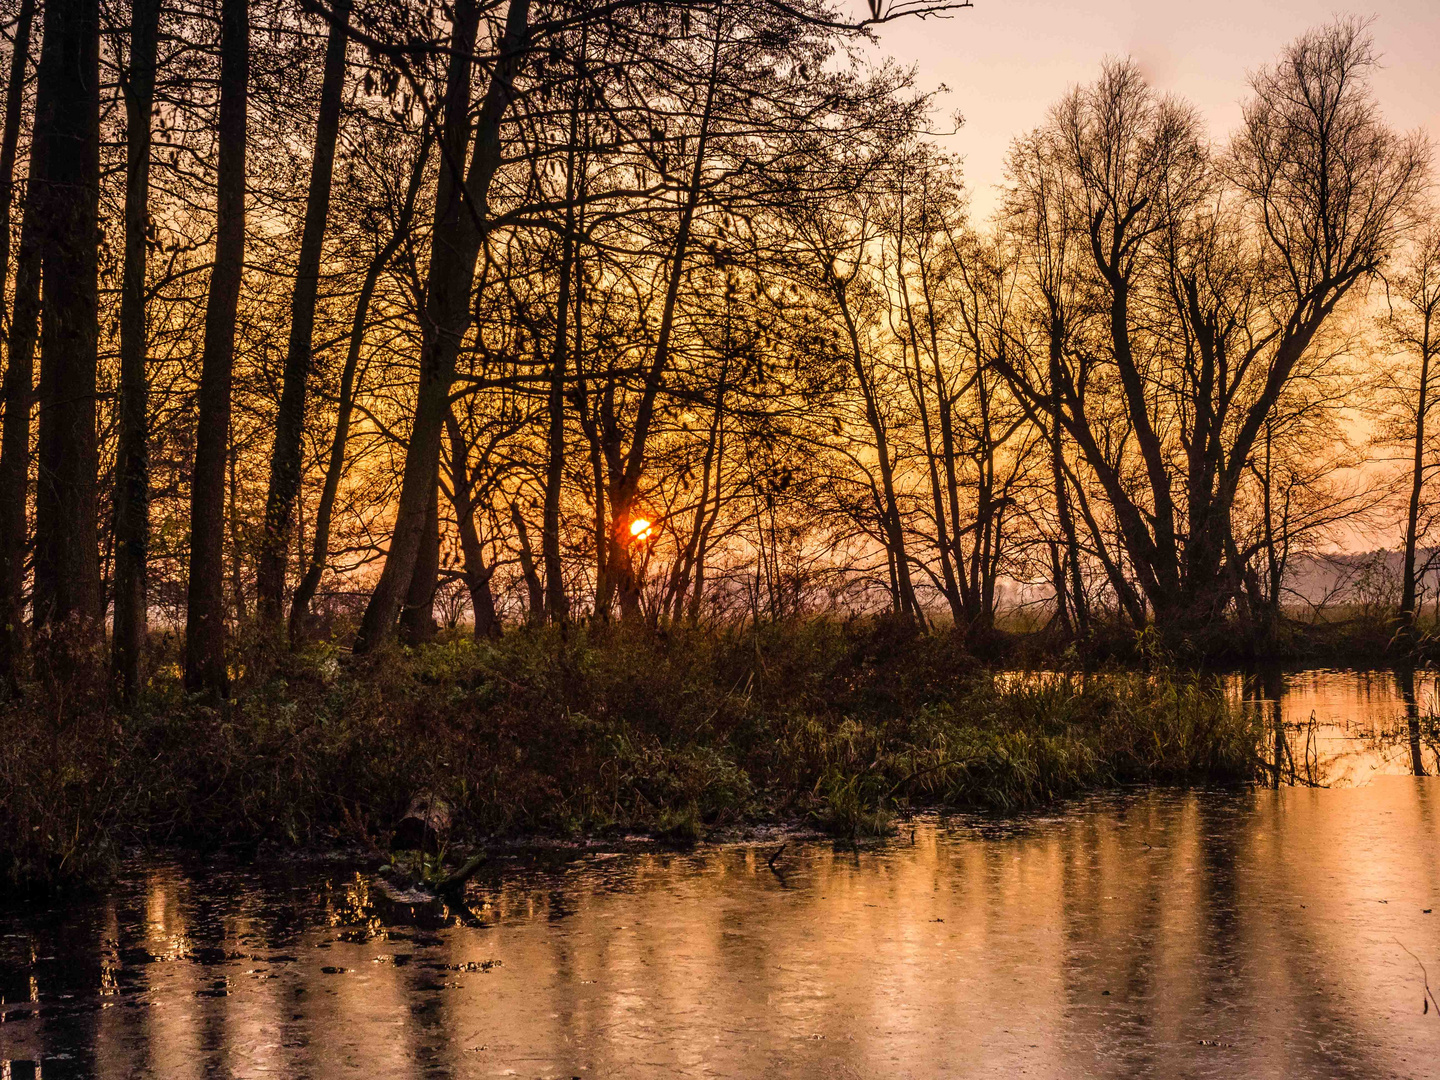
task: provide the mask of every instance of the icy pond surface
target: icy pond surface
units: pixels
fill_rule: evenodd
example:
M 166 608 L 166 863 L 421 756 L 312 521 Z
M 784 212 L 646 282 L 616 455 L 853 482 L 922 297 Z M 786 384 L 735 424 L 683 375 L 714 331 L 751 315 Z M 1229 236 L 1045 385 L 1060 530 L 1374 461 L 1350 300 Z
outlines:
M 286 869 L 154 862 L 133 866 L 105 893 L 52 906 L 0 907 L 0 1077 L 888 1077 L 1434 1077 L 1440 1074 L 1440 1014 L 1425 987 L 1440 988 L 1440 780 L 1412 775 L 1416 760 L 1435 773 L 1434 678 L 1314 671 L 1233 687 L 1280 723 L 1284 780 L 1277 790 L 1116 792 L 1011 820 L 919 817 L 877 847 L 792 841 L 770 866 L 779 843 L 498 858 L 471 886 L 464 918 L 401 926 L 382 919 L 367 876 L 344 864 L 307 862 Z

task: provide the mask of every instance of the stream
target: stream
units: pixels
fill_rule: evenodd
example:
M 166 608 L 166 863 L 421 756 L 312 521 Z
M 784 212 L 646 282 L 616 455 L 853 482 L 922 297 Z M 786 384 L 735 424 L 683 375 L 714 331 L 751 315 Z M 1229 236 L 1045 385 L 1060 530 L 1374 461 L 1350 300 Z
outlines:
M 0 1080 L 36 1077 L 1055 1077 L 1438 1077 L 1440 1064 L 1440 980 L 1440 781 L 1413 772 L 1438 772 L 1434 674 L 1308 671 L 1226 683 L 1272 724 L 1275 786 L 1240 791 L 1144 789 L 1105 793 L 1017 818 L 918 815 L 884 843 L 857 847 L 816 839 L 762 843 L 517 852 L 495 858 L 470 885 L 466 917 L 400 925 L 380 917 L 370 878 L 340 859 L 262 866 L 149 859 L 129 866 L 105 892 L 52 905 L 0 906 Z

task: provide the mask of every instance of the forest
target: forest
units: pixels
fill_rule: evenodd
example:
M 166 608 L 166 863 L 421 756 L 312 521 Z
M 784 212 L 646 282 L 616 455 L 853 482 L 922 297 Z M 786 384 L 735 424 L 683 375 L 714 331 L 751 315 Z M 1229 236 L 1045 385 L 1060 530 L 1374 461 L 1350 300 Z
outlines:
M 291 800 L 289 833 L 392 813 L 406 786 L 486 742 L 533 737 L 580 762 L 593 724 L 637 722 L 666 754 L 741 738 L 768 763 L 662 765 L 675 792 L 564 809 L 566 828 L 680 811 L 689 830 L 742 803 L 760 772 L 858 815 L 973 768 L 936 750 L 956 735 L 857 736 L 843 725 L 867 709 L 910 724 L 986 657 L 1216 661 L 1280 655 L 1316 627 L 1362 623 L 1382 656 L 1424 654 L 1439 563 L 1434 410 L 1440 338 L 1440 239 L 1427 134 L 1392 129 L 1370 84 L 1379 59 L 1366 21 L 1343 17 L 1305 30 L 1250 78 L 1238 128 L 1221 132 L 1123 56 L 1107 58 L 1013 140 L 995 213 L 972 215 L 961 161 L 936 139 L 961 125 L 876 45 L 877 28 L 896 20 L 964 21 L 964 3 L 894 0 L 851 11 L 817 0 L 5 0 L 0 189 L 4 383 L 0 451 L 0 661 L 12 826 L 30 836 L 58 787 L 93 801 L 85 777 L 205 741 L 215 772 L 246 724 L 259 777 L 234 798 Z M 1056 746 L 965 798 L 1016 805 L 1115 776 L 1243 774 L 1253 766 L 1241 724 L 1199 690 L 1141 680 L 1108 701 L 1016 702 L 986 689 L 996 739 L 1050 715 Z M 318 776 L 346 754 L 390 754 L 384 723 L 461 699 L 499 726 L 435 734 L 334 800 L 298 809 L 278 773 Z M 1217 743 L 1185 737 L 1178 760 L 1108 728 L 1077 759 L 1069 724 L 1171 695 Z M 483 763 L 491 808 L 531 789 L 537 806 L 487 824 L 554 822 L 562 764 L 529 764 L 501 783 L 498 751 Z M 9 851 L 11 869 L 62 863 L 87 822 L 157 814 L 106 803 L 73 812 L 42 854 Z M 1395 550 L 1316 605 L 1296 581 L 1360 544 Z M 377 727 L 316 742 L 296 726 L 313 713 Z M 823 730 L 757 733 L 776 713 L 823 712 Z M 203 793 L 216 773 L 173 764 L 175 789 Z M 790 683 L 750 693 L 777 649 Z M 871 736 L 894 761 L 857 772 Z

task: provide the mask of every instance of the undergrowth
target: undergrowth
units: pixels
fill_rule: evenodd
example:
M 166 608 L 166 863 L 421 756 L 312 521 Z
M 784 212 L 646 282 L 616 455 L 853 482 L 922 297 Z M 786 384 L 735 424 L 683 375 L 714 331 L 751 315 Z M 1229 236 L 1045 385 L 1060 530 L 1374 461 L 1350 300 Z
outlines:
M 27 685 L 20 699 L 0 706 L 0 878 L 35 888 L 95 879 L 131 846 L 382 844 L 416 789 L 427 788 L 452 802 L 462 836 L 611 834 L 641 830 L 680 841 L 697 840 L 719 826 L 806 819 L 845 836 L 884 833 L 894 813 L 919 805 L 1016 811 L 1097 786 L 1140 781 L 1245 781 L 1257 774 L 1256 731 L 1220 693 L 1166 672 L 999 679 L 973 661 L 951 635 L 916 633 L 888 622 L 813 622 L 731 631 L 523 630 L 489 643 L 463 638 L 357 658 L 323 645 L 290 657 L 254 649 L 242 656 L 232 700 L 221 704 L 188 696 L 162 661 L 137 707 L 115 709 L 101 680 Z

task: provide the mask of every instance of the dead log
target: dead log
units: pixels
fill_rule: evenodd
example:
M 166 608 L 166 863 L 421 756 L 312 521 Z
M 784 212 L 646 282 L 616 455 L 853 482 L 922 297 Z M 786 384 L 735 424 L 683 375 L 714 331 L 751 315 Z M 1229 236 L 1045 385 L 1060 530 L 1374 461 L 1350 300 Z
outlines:
M 453 809 L 448 801 L 428 791 L 421 791 L 412 797 L 407 811 L 395 828 L 391 843 L 391 850 L 421 850 L 432 853 L 437 851 L 451 828 L 453 816 Z

